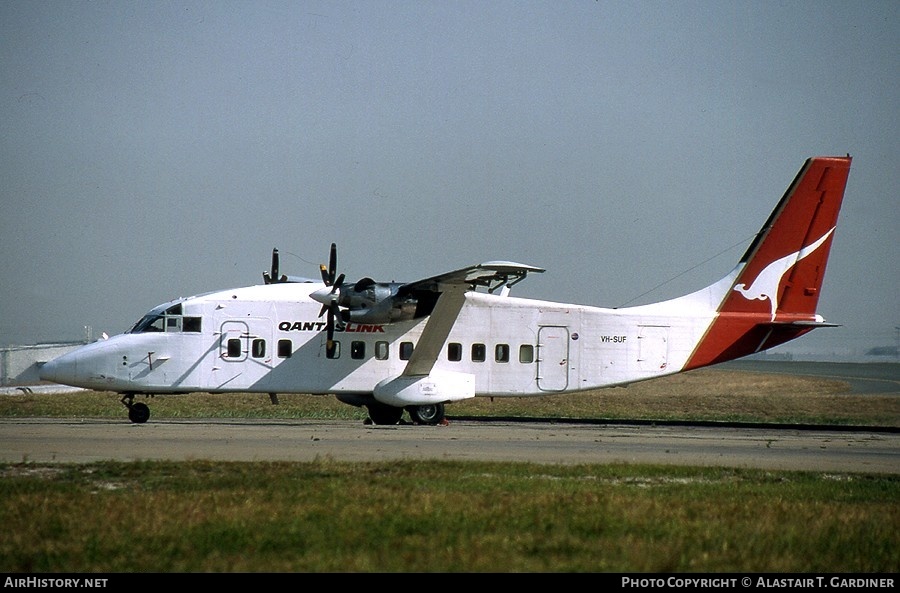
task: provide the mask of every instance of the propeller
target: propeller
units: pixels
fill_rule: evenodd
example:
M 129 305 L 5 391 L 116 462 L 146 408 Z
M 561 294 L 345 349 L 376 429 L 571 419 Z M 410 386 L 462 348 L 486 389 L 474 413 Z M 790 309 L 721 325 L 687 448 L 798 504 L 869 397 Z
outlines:
M 318 317 L 327 313 L 327 349 L 331 349 L 333 345 L 333 338 L 336 323 L 342 330 L 343 322 L 339 304 L 340 292 L 344 282 L 345 275 L 341 274 L 336 277 L 337 257 L 336 244 L 332 243 L 330 253 L 329 264 L 326 268 L 325 264 L 320 265 L 323 282 L 331 290 L 321 289 L 314 292 L 309 296 L 323 304 Z
M 340 297 L 340 289 L 343 284 L 344 276 L 342 273 L 337 278 L 332 287 L 328 304 L 324 304 L 318 317 L 327 312 L 327 346 L 330 350 L 333 344 L 333 340 L 336 318 L 338 321 L 338 325 L 342 330 L 344 326 L 338 301 Z
M 271 274 L 265 270 L 263 273 L 264 284 L 268 284 L 286 282 L 288 279 L 286 275 L 279 276 L 279 256 L 278 249 L 274 248 L 272 253 Z

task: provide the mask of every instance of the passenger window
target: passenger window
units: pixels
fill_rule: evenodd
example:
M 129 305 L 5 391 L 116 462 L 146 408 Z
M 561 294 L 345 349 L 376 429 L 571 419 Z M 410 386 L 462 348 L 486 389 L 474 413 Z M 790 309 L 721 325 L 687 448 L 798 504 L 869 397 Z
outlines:
M 414 348 L 412 342 L 402 342 L 400 345 L 400 360 L 408 360 L 411 358 Z
M 504 363 L 509 362 L 510 349 L 508 344 L 497 344 L 495 348 L 495 358 L 496 362 Z
M 365 342 L 361 341 L 352 341 L 351 344 L 351 358 L 356 359 L 363 359 L 365 356 Z
M 265 357 L 266 349 L 266 341 L 263 339 L 254 339 L 252 343 L 252 356 L 255 358 L 260 358 Z
M 458 343 L 448 343 L 448 360 L 456 362 L 460 361 L 462 358 L 462 345 Z
M 534 361 L 534 349 L 533 345 L 529 344 L 524 344 L 520 346 L 519 353 L 519 363 L 529 364 Z
M 333 341 L 330 349 L 326 344 L 326 357 L 330 359 L 338 359 L 340 356 L 340 341 Z
M 292 355 L 292 341 L 287 339 L 282 339 L 278 341 L 277 348 L 277 353 L 278 357 L 283 358 L 290 358 Z
M 389 343 L 385 341 L 378 341 L 375 345 L 375 358 L 378 360 L 387 360 L 389 357 Z
M 486 348 L 485 344 L 480 343 L 476 343 L 472 345 L 471 352 L 472 361 L 477 362 L 484 362 L 486 359 Z
M 227 341 L 227 357 L 232 358 L 240 358 L 242 353 L 241 344 L 241 340 L 236 338 L 232 338 Z

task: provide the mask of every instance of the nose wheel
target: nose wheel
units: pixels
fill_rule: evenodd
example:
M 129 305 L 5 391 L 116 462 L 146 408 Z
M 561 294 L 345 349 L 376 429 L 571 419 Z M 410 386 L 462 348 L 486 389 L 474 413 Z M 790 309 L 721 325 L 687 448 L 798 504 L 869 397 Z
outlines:
M 121 401 L 128 409 L 128 417 L 131 422 L 137 424 L 142 424 L 147 422 L 150 417 L 150 412 L 149 407 L 145 404 L 140 402 L 134 403 L 134 394 L 126 394 Z

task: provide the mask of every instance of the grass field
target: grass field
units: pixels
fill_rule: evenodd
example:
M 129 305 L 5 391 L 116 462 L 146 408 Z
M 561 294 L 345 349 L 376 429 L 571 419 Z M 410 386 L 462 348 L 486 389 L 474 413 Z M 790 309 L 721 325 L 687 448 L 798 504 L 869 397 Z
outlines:
M 900 476 L 622 465 L 571 466 L 429 461 L 390 463 L 215 463 L 197 461 L 73 464 L 0 464 L 0 572 L 659 572 L 898 572 L 900 565 Z M 900 426 L 897 394 L 853 396 L 842 382 L 709 369 L 619 389 L 527 400 L 479 400 L 448 406 L 448 415 L 713 420 Z M 154 417 L 365 418 L 365 413 L 326 397 L 282 395 L 274 406 L 266 395 L 191 395 L 153 398 L 150 402 Z M 115 395 L 86 392 L 72 395 L 21 395 L 0 397 L 0 416 L 115 417 L 127 422 Z
M 704 420 L 851 425 L 900 426 L 900 393 L 853 395 L 845 382 L 829 379 L 713 369 L 703 369 L 625 387 L 533 398 L 478 398 L 447 405 L 448 416 L 502 416 L 553 418 L 683 420 Z M 366 411 L 344 405 L 331 396 L 279 395 L 279 405 L 273 405 L 266 394 L 197 394 L 135 399 L 150 404 L 153 418 L 352 418 L 365 419 Z M 0 397 L 0 417 L 54 417 L 125 418 L 125 410 L 114 393 L 81 392 L 62 395 L 35 394 Z
M 8 465 L 0 468 L 0 571 L 7 572 L 279 572 L 546 572 L 595 571 L 808 572 L 897 572 L 900 567 L 898 536 L 900 477 L 637 466 L 546 466 L 465 462 L 331 463 L 198 463 L 105 463 L 85 465 Z

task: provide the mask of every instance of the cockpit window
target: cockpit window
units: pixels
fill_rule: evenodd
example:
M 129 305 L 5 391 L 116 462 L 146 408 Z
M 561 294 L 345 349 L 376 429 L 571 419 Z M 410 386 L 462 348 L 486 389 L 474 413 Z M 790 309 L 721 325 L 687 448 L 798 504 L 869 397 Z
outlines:
M 201 316 L 182 316 L 183 308 L 181 303 L 177 303 L 163 310 L 162 306 L 156 308 L 146 315 L 132 327 L 129 333 L 141 333 L 162 332 L 177 333 L 184 332 L 197 333 L 201 332 Z
M 160 315 L 149 314 L 144 317 L 131 329 L 129 333 L 163 332 L 165 330 L 164 325 L 165 318 Z

